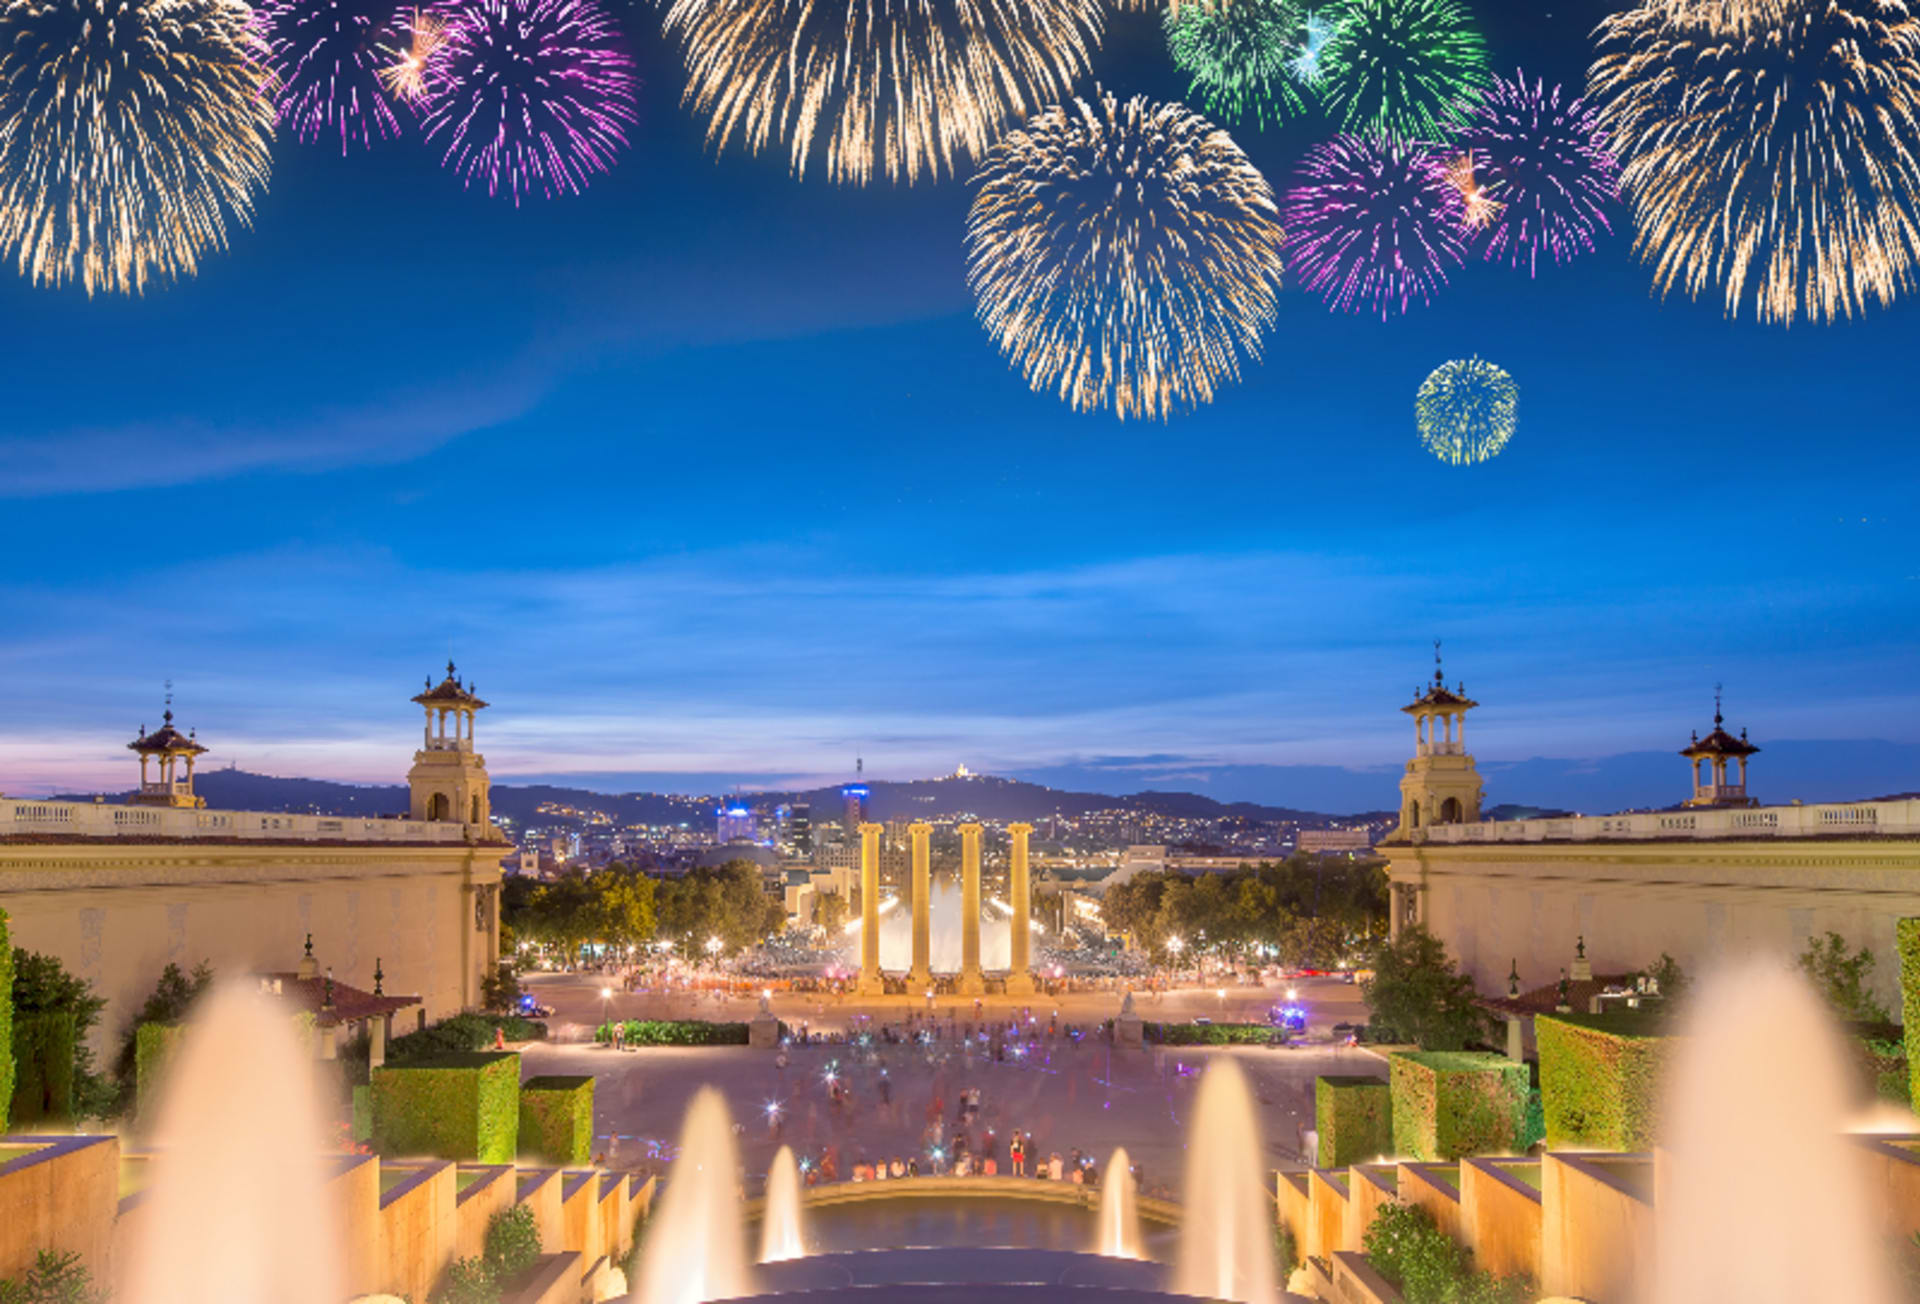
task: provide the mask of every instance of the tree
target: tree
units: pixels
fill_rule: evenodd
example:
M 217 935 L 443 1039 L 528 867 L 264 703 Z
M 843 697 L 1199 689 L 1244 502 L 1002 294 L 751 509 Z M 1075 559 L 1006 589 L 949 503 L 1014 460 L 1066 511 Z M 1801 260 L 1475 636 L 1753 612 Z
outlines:
M 837 891 L 825 891 L 816 900 L 814 915 L 816 923 L 831 937 L 838 936 L 845 925 L 848 917 L 848 906 L 845 897 Z
M 67 1013 L 73 1016 L 75 1034 L 73 1102 L 76 1113 L 82 1116 L 103 1116 L 114 1108 L 117 1094 L 113 1080 L 95 1071 L 89 1036 L 107 1002 L 95 994 L 90 983 L 68 972 L 56 957 L 14 949 L 13 1002 L 18 1029 L 21 1015 Z
M 136 1086 L 136 1063 L 137 1029 L 144 1023 L 176 1024 L 185 1021 L 193 1007 L 211 986 L 214 975 L 209 964 L 203 961 L 187 972 L 171 961 L 164 968 L 152 992 L 126 1028 L 112 1068 L 124 1097 L 129 1099 Z
M 1404 929 L 1399 939 L 1376 947 L 1372 962 L 1374 977 L 1363 985 L 1363 993 L 1376 1021 L 1426 1050 L 1460 1050 L 1471 1042 L 1486 1040 L 1487 1017 L 1477 1005 L 1472 979 L 1457 971 L 1442 942 L 1419 924 Z
M 1837 932 L 1827 931 L 1823 938 L 1811 939 L 1798 960 L 1799 966 L 1838 1018 L 1845 1022 L 1888 1023 L 1891 1017 L 1870 990 L 1871 976 L 1877 960 L 1865 945 L 1852 955 L 1848 955 L 1845 941 Z

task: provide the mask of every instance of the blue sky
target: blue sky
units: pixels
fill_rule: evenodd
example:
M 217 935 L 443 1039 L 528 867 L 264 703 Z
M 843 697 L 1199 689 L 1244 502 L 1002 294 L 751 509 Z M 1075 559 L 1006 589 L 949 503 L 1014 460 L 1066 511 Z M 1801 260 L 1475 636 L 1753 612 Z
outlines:
M 413 143 L 345 159 L 283 141 L 257 224 L 193 281 L 127 302 L 0 283 L 0 332 L 10 373 L 0 441 L 0 791 L 30 792 L 124 779 L 133 727 L 156 718 L 164 679 L 222 761 L 276 773 L 388 781 L 404 773 L 417 721 L 405 697 L 452 653 L 493 702 L 480 738 L 499 776 L 586 775 L 616 786 L 696 786 L 838 776 L 862 753 L 872 774 L 905 778 L 953 768 L 1157 782 L 1289 802 L 1289 766 L 1362 768 L 1387 803 L 1409 730 L 1398 712 L 1444 637 L 1449 671 L 1483 702 L 1470 739 L 1484 762 L 1670 751 L 1707 720 L 1715 681 L 1757 740 L 1920 740 L 1914 673 L 1920 569 L 1911 541 L 1914 303 L 1838 326 L 1771 329 L 1724 321 L 1715 302 L 1655 301 L 1619 235 L 1582 263 L 1527 278 L 1475 265 L 1434 306 L 1390 323 L 1334 316 L 1290 287 L 1264 359 L 1212 406 L 1161 425 L 1077 414 L 1024 388 L 972 320 L 961 265 L 964 184 L 859 190 L 790 181 L 778 160 L 710 155 L 677 100 L 678 70 L 636 10 L 636 48 L 648 86 L 633 149 L 582 198 L 514 207 L 466 192 Z M 1521 385 L 1519 434 L 1489 466 L 1446 468 L 1416 446 L 1411 396 L 1434 365 L 1472 352 L 1501 363 Z M 1481 5 L 1498 67 L 1570 76 L 1599 7 Z M 1179 94 L 1149 20 L 1117 19 L 1097 71 L 1113 87 Z M 1278 185 L 1323 125 L 1235 135 Z M 1920 787 L 1911 747 L 1894 747 L 1825 796 Z

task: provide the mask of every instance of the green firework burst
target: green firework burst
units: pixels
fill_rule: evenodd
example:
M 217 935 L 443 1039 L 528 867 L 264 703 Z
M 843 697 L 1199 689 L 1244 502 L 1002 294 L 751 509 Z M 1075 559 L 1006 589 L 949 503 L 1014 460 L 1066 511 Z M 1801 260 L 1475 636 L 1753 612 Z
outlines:
M 1322 56 L 1325 78 L 1323 94 L 1330 113 L 1349 131 L 1377 129 L 1415 140 L 1436 141 L 1472 102 L 1488 77 L 1486 46 L 1465 8 L 1455 0 L 1353 0 L 1342 9 L 1338 29 Z
M 1416 394 L 1416 424 L 1423 447 L 1445 463 L 1465 465 L 1486 461 L 1501 452 L 1513 435 L 1517 422 L 1517 387 L 1508 372 L 1476 357 L 1444 363 L 1427 377 Z
M 1216 3 L 1189 2 L 1168 9 L 1164 22 L 1167 45 L 1175 65 L 1190 76 L 1189 96 L 1198 96 L 1213 116 L 1232 121 L 1251 121 L 1257 126 L 1277 125 L 1304 111 L 1305 104 L 1291 75 L 1291 65 L 1299 53 L 1303 38 L 1304 16 L 1291 0 L 1222 0 Z

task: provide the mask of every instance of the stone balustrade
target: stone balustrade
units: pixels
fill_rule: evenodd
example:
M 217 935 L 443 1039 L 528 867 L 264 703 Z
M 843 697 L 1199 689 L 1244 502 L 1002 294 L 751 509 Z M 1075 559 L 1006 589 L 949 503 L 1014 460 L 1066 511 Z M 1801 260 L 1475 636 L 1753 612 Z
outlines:
M 1764 807 L 1709 808 L 1587 817 L 1582 816 L 1430 825 L 1414 831 L 1410 839 L 1417 843 L 1454 844 L 1733 839 L 1902 836 L 1920 836 L 1920 798 L 1893 801 Z
M 459 822 L 135 806 L 88 802 L 63 802 L 0 798 L 0 839 L 27 840 L 39 839 L 216 840 L 332 843 L 460 843 L 468 840 L 469 828 Z

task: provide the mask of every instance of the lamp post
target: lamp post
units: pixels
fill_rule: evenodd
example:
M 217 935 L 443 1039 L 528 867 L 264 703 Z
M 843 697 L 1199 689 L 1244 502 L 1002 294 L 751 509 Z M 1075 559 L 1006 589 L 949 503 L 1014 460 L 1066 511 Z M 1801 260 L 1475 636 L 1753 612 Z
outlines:
M 611 1026 L 610 1007 L 612 992 L 611 986 L 603 986 L 600 990 L 603 1006 L 603 1025 Z
M 1169 986 L 1177 984 L 1179 956 L 1185 945 L 1183 939 L 1177 936 L 1168 939 L 1167 946 L 1173 958 L 1169 966 Z

